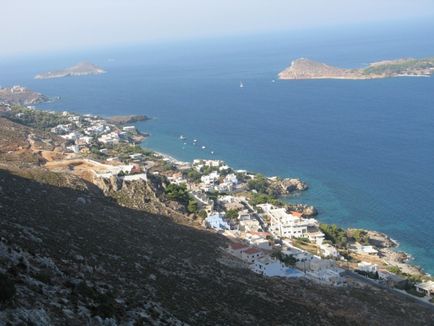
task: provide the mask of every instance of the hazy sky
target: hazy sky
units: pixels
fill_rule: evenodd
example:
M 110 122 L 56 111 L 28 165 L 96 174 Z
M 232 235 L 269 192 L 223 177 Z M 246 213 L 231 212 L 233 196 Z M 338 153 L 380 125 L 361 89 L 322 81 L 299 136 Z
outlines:
M 434 0 L 243 0 L 0 0 L 1 7 L 0 18 L 0 56 L 21 55 L 36 52 L 54 51 L 88 47 L 95 47 L 113 44 L 132 43 L 154 40 L 161 40 L 232 35 L 304 28 L 312 28 L 331 25 L 349 25 L 358 23 L 381 22 L 400 20 L 414 20 L 421 18 L 434 17 Z

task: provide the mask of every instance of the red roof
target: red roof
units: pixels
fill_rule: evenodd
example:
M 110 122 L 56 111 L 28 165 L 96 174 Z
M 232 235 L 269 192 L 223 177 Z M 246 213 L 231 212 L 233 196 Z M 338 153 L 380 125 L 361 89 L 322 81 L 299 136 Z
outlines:
M 255 248 L 250 248 L 244 251 L 246 254 L 253 254 L 261 252 L 262 251 Z
M 244 249 L 242 248 L 247 248 L 249 247 L 241 243 L 237 242 L 233 243 L 230 243 L 230 245 L 231 249 L 235 250 Z
M 303 213 L 295 211 L 291 211 L 291 215 L 295 216 L 296 217 L 302 217 Z

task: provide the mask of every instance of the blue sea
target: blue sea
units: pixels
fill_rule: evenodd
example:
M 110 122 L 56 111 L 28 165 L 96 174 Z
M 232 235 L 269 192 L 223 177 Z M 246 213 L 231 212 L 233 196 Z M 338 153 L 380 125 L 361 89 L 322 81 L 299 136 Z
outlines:
M 154 119 L 136 125 L 152 135 L 143 145 L 187 161 L 196 158 L 221 158 L 234 167 L 285 177 L 299 177 L 309 183 L 311 189 L 290 201 L 313 204 L 319 209 L 321 221 L 349 227 L 361 227 L 383 231 L 400 242 L 400 248 L 413 256 L 415 263 L 434 275 L 434 78 L 403 78 L 357 81 L 339 80 L 279 81 L 275 76 L 295 58 L 304 57 L 343 67 L 359 67 L 373 61 L 403 57 L 421 57 L 434 56 L 433 22 L 413 23 L 347 28 L 334 28 L 207 40 L 159 43 L 68 53 L 47 56 L 19 57 L 0 62 L 0 85 L 5 86 L 21 84 L 51 96 L 60 96 L 61 100 L 40 107 L 107 116 L 117 114 L 146 114 Z M 91 61 L 107 69 L 108 73 L 103 75 L 52 80 L 32 80 L 33 74 L 72 65 L 84 59 Z M 178 138 L 181 134 L 187 137 L 186 144 Z M 198 145 L 193 146 L 193 139 L 198 139 Z

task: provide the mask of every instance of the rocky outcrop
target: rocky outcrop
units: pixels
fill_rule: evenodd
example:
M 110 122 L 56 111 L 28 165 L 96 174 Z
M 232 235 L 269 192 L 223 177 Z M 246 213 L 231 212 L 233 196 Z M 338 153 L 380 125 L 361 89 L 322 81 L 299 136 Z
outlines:
M 41 103 L 46 102 L 50 99 L 48 97 L 40 93 L 31 90 L 22 86 L 14 86 L 10 88 L 0 88 L 0 104 L 3 103 L 11 105 L 35 105 Z
M 285 192 L 290 193 L 294 192 L 295 191 L 304 191 L 308 189 L 308 185 L 306 183 L 299 179 L 295 178 L 290 179 L 286 178 L 281 181 L 281 185 Z
M 116 116 L 112 116 L 107 119 L 108 122 L 115 124 L 123 125 L 124 124 L 132 123 L 149 120 L 150 118 L 145 115 L 118 115 Z
M 314 206 L 303 204 L 288 204 L 288 210 L 291 211 L 296 211 L 302 213 L 304 217 L 313 217 L 318 215 L 318 211 L 317 210 Z

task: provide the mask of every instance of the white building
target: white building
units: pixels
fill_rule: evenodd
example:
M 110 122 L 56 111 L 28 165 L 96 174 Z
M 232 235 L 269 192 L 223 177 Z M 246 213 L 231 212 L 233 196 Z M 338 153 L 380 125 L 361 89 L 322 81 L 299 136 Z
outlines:
M 314 281 L 316 281 L 325 284 L 337 286 L 341 285 L 344 283 L 344 279 L 341 275 L 344 271 L 345 270 L 338 268 L 334 268 L 336 269 L 328 269 L 316 271 L 308 271 L 306 272 L 306 276 L 307 276 Z
M 127 175 L 122 177 L 121 179 L 127 181 L 135 181 L 140 180 L 147 181 L 147 174 L 145 173 L 139 173 L 141 174 Z
M 209 185 L 213 184 L 219 179 L 220 175 L 215 171 L 214 171 L 208 175 L 202 176 L 201 178 L 201 182 L 205 184 L 205 185 Z
M 251 220 L 241 220 L 239 223 L 239 230 L 242 232 L 251 232 L 251 231 L 255 232 L 261 229 L 259 222 L 257 220 L 253 220 L 249 219 Z
M 354 251 L 361 254 L 365 254 L 374 255 L 378 254 L 378 252 L 373 246 L 369 245 L 361 245 L 360 243 L 356 242 L 356 243 L 350 246 L 350 250 Z
M 78 145 L 70 145 L 72 146 L 67 146 L 66 149 L 74 153 L 79 153 L 80 151 L 80 149 Z
M 134 132 L 132 133 L 136 132 L 136 127 L 134 126 L 126 126 L 122 128 L 123 131 L 128 132 Z
M 271 277 L 274 276 L 281 276 L 284 274 L 283 269 L 284 271 L 284 266 L 280 261 L 273 259 L 269 256 L 265 256 L 258 259 L 252 264 L 252 270 L 257 273 L 260 274 Z
M 264 255 L 262 250 L 255 248 L 249 248 L 241 252 L 241 258 L 245 261 L 249 263 L 254 263 L 256 260 Z
M 434 295 L 434 283 L 433 281 L 430 281 L 421 283 L 415 285 L 416 289 L 418 292 L 423 293 L 427 296 L 430 295 Z
M 236 242 L 229 244 L 228 252 L 232 255 L 237 257 L 240 258 L 243 251 L 248 249 L 250 247 L 242 243 Z
M 291 238 L 296 237 L 307 237 L 307 230 L 309 223 L 304 220 L 303 218 L 286 213 L 285 208 L 276 208 L 272 205 L 269 204 L 257 205 L 262 208 L 265 213 L 270 217 L 270 230 L 275 236 Z
M 325 257 L 331 257 L 338 258 L 339 256 L 339 254 L 336 248 L 333 246 L 329 244 L 320 244 L 320 248 L 322 253 Z
M 357 269 L 364 272 L 371 273 L 376 273 L 378 270 L 378 266 L 375 264 L 374 264 L 367 262 L 363 261 L 359 263 L 358 264 Z

